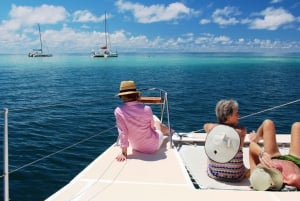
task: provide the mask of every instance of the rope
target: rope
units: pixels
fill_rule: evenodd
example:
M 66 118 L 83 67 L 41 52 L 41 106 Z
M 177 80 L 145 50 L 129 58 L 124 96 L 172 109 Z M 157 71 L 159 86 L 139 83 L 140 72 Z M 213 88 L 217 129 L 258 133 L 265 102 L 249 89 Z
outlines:
M 115 128 L 117 126 L 114 126 L 112 127 L 100 132 L 100 133 L 94 135 L 84 139 L 78 142 L 64 148 L 50 154 L 36 160 L 26 164 L 16 169 L 9 172 L 9 174 L 11 174 L 22 169 L 23 169 L 36 163 L 50 157 L 62 152 L 75 146 L 91 139 L 99 135 L 109 131 Z M 4 175 L 1 175 L 0 178 L 4 177 Z
M 286 103 L 276 106 L 275 106 L 271 108 L 266 109 L 261 111 L 250 114 L 239 118 L 240 120 L 243 119 L 259 114 L 269 111 L 280 108 L 280 107 L 284 107 L 284 106 L 299 102 L 300 100 L 299 98 L 298 100 L 296 100 Z M 194 132 L 200 132 L 205 130 L 203 129 L 198 129 L 200 130 L 191 131 Z
M 264 112 L 273 110 L 281 107 L 295 103 L 300 101 L 300 99 L 293 101 L 280 105 L 270 108 L 257 112 L 249 115 L 244 116 L 238 119 L 241 119 L 248 118 L 248 117 L 256 115 Z

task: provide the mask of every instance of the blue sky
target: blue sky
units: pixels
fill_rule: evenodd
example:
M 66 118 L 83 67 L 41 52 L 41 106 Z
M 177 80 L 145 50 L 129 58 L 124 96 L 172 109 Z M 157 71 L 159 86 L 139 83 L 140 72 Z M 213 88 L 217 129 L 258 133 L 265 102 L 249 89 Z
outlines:
M 300 52 L 300 2 L 295 0 L 163 0 L 78 0 L 74 1 L 66 0 L 6 0 L 0 2 L 0 53 L 8 53 L 27 54 L 31 49 L 39 47 L 37 23 L 40 23 L 44 44 L 51 53 L 90 53 L 92 49 L 97 49 L 104 44 L 104 14 L 106 10 L 108 17 L 108 26 L 112 48 L 122 52 L 229 52 L 245 51 L 256 52 Z

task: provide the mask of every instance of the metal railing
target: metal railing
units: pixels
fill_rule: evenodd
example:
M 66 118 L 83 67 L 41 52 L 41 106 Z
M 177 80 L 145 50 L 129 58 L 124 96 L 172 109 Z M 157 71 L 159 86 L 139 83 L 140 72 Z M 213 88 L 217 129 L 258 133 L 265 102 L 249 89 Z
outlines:
M 9 201 L 9 173 L 8 148 L 8 110 L 6 107 L 4 110 L 4 136 L 3 149 L 4 157 L 3 156 L 4 163 L 3 161 L 4 166 L 3 170 L 4 178 L 4 201 Z
M 160 94 L 157 96 L 147 96 L 143 95 L 141 96 L 142 100 L 143 101 L 139 101 L 142 102 L 146 104 L 156 104 L 161 105 L 160 114 L 160 119 L 161 123 L 164 123 L 164 115 L 166 115 L 167 126 L 169 130 L 169 137 L 170 147 L 173 148 L 172 133 L 171 125 L 170 120 L 169 106 L 168 99 L 168 93 L 164 90 L 157 88 L 148 88 L 146 89 L 141 89 L 140 91 L 144 92 L 147 91 L 156 91 Z

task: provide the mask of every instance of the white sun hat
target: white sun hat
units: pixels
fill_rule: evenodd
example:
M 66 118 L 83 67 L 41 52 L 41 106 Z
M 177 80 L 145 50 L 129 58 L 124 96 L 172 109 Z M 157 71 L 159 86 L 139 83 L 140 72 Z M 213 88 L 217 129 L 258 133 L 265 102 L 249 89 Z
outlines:
M 238 151 L 240 146 L 240 139 L 239 135 L 234 128 L 224 125 L 218 125 L 211 129 L 211 130 L 207 135 L 205 143 L 205 151 L 208 158 L 213 161 L 220 163 L 225 163 L 229 161 L 234 158 Z
M 251 185 L 254 190 L 263 191 L 270 189 L 271 190 L 279 190 L 282 188 L 283 184 L 283 177 L 280 171 L 274 168 L 267 168 L 265 167 L 261 164 L 260 164 L 256 166 L 252 172 L 249 179 Z

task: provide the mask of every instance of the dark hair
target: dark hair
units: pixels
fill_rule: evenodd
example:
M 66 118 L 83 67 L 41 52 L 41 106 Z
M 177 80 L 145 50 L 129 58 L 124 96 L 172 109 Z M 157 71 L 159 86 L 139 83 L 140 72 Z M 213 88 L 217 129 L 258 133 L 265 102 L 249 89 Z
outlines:
M 217 103 L 215 111 L 217 119 L 219 123 L 223 123 L 226 122 L 228 116 L 232 114 L 233 114 L 234 109 L 238 109 L 238 105 L 237 101 L 233 100 L 221 100 Z
M 138 93 L 132 93 L 134 94 L 130 94 L 119 96 L 121 99 L 126 100 L 126 102 L 135 101 L 139 99 L 140 94 Z

